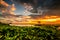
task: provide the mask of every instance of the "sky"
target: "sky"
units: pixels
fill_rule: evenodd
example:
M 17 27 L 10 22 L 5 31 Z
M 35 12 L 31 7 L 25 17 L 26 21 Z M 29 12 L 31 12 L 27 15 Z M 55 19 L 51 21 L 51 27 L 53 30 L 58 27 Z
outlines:
M 42 13 L 46 12 L 45 10 L 48 10 L 47 13 L 45 13 L 45 15 L 60 15 L 60 9 L 59 8 L 60 8 L 60 0 L 3 0 L 9 4 L 10 4 L 10 5 L 14 3 L 15 4 L 16 10 L 14 11 L 17 15 L 29 15 L 29 14 L 37 13 L 38 11 L 37 9 L 39 9 L 39 8 L 41 9 L 44 10 L 43 12 L 41 11 Z M 25 10 L 25 7 L 26 7 L 26 9 L 29 11 L 28 13 L 24 13 Z M 44 14 L 41 14 L 44 15 Z M 24 5 L 26 5 L 24 6 Z M 31 6 L 33 6 L 31 7 Z M 24 4 L 25 3 L 25 4 Z M 27 6 L 27 7 L 26 6 Z M 33 9 L 32 9 L 33 8 Z M 31 10 L 30 10 L 31 9 Z M 58 9 L 59 9 L 59 10 Z M 50 10 L 50 11 L 49 11 Z
M 14 4 L 15 4 L 16 10 L 14 11 L 16 15 L 24 15 L 24 10 L 25 10 L 24 6 L 15 2 L 13 2 L 10 0 L 3 0 L 7 3 L 11 5 Z

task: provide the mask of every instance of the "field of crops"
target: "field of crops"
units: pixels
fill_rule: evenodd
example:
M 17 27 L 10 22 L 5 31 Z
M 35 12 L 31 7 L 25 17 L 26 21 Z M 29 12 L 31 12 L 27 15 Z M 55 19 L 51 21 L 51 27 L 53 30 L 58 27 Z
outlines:
M 33 26 L 29 27 L 20 27 L 14 26 L 10 26 L 6 24 L 1 24 L 0 22 L 0 40 L 60 40 L 60 30 L 57 30 L 57 27 L 53 26 L 39 26 L 31 27 Z

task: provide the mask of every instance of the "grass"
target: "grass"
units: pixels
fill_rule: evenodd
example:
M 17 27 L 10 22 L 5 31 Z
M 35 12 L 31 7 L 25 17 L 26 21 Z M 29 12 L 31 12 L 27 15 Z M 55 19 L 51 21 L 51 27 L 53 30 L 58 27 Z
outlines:
M 34 26 L 29 27 L 25 26 L 26 27 L 22 27 L 18 26 L 20 27 L 16 26 L 12 26 L 5 24 L 1 24 L 0 22 L 0 40 L 60 40 L 60 30 L 57 30 L 57 27 L 53 26 L 43 26 L 45 25 L 41 26 L 37 26 L 33 27 Z

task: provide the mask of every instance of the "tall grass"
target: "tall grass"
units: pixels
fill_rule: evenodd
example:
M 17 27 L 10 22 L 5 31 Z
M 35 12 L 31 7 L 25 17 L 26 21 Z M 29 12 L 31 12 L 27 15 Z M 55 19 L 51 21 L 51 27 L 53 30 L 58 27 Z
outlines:
M 29 27 L 24 27 L 12 26 L 5 24 L 1 24 L 0 22 L 0 40 L 60 40 L 60 31 L 58 30 L 57 29 L 55 26 L 43 26 L 45 25 L 41 26 Z

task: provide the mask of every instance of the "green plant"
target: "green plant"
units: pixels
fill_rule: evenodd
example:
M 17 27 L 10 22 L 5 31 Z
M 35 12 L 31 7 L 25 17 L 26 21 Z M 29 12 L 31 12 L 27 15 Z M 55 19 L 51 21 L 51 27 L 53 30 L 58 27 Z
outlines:
M 14 26 L 10 26 L 6 24 L 0 24 L 0 40 L 60 40 L 60 31 L 55 28 L 57 27 L 53 26 L 43 26 L 45 25 L 41 26 L 29 27 L 22 27 Z

